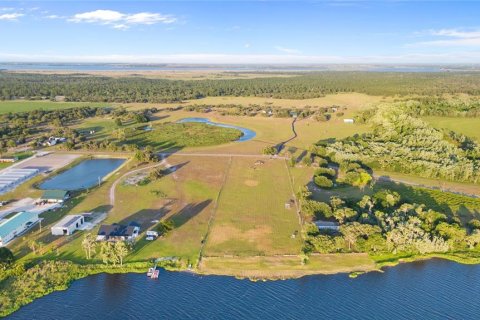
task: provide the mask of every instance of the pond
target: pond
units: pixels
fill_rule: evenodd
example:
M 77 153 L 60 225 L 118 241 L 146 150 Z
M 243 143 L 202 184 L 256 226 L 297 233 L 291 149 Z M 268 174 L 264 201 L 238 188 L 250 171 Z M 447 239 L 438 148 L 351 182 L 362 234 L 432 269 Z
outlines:
M 346 274 L 323 276 L 311 276 L 290 280 L 254 282 L 221 276 L 202 276 L 186 273 L 161 271 L 158 280 L 149 279 L 143 274 L 99 274 L 75 282 L 68 290 L 51 294 L 35 301 L 11 315 L 11 319 L 198 319 L 366 319 L 478 319 L 480 312 L 480 265 L 463 265 L 443 260 L 432 260 L 401 265 L 386 269 L 384 273 L 372 272 L 351 280 Z
M 178 121 L 176 122 L 179 123 L 187 123 L 191 122 L 200 123 L 204 123 L 210 125 L 227 128 L 231 128 L 236 129 L 241 131 L 243 135 L 237 140 L 235 141 L 239 142 L 243 142 L 248 141 L 254 138 L 256 135 L 255 131 L 245 128 L 237 126 L 220 123 L 213 122 L 206 118 L 193 117 L 191 118 L 185 118 Z
M 52 189 L 66 190 L 69 191 L 89 188 L 95 185 L 108 174 L 117 168 L 125 162 L 125 159 L 92 159 L 83 161 L 77 165 L 51 178 L 40 184 L 40 188 L 45 190 Z

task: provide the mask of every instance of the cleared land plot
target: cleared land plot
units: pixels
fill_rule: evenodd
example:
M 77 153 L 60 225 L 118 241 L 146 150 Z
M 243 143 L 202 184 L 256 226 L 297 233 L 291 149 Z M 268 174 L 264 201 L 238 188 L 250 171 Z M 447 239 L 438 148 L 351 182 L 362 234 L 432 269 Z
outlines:
M 311 256 L 306 264 L 301 264 L 301 256 L 290 256 L 286 257 L 282 256 L 268 257 L 210 257 L 202 259 L 202 263 L 199 267 L 200 272 L 208 274 L 217 274 L 253 278 L 284 278 L 299 277 L 310 274 L 329 274 L 338 273 L 363 272 L 377 270 L 374 261 L 366 254 L 361 254 L 353 253 L 351 254 L 329 254 L 315 255 Z
M 66 154 L 52 153 L 47 155 L 39 157 L 32 157 L 27 160 L 10 167 L 10 169 L 14 167 L 20 169 L 34 168 L 39 169 L 43 171 L 48 170 L 56 170 L 66 166 L 72 162 L 81 155 L 70 154 Z
M 199 255 L 202 242 L 207 232 L 209 221 L 228 166 L 228 158 L 212 158 L 172 156 L 167 159 L 170 164 L 179 168 L 174 172 L 154 183 L 138 187 L 120 186 L 117 198 L 124 198 L 118 202 L 120 209 L 114 208 L 114 216 L 127 215 L 126 206 L 132 215 L 128 219 L 134 218 L 136 214 L 150 215 L 161 210 L 163 216 L 159 219 L 170 220 L 176 227 L 165 236 L 150 242 L 141 239 L 137 245 L 138 251 L 128 258 L 132 261 L 167 256 L 175 256 L 183 258 L 194 265 Z M 160 190 L 167 194 L 168 199 L 159 199 L 152 194 L 150 190 Z M 127 200 L 133 192 L 137 195 L 134 202 Z M 163 201 L 169 201 L 169 206 L 162 206 Z
M 208 236 L 204 256 L 215 256 L 236 255 L 245 256 L 287 254 L 299 254 L 301 246 L 301 232 L 295 205 L 292 205 L 290 209 L 285 209 L 285 204 L 293 197 L 285 162 L 281 160 L 268 160 L 261 164 L 255 165 L 255 159 L 233 158 L 226 181 L 221 193 L 213 225 Z
M 282 99 L 274 98 L 252 97 L 234 97 L 230 96 L 218 97 L 208 97 L 192 100 L 187 100 L 181 103 L 169 104 L 159 104 L 157 105 L 168 107 L 182 105 L 207 104 L 211 105 L 230 104 L 239 104 L 247 106 L 250 104 L 254 104 L 262 106 L 266 106 L 290 108 L 311 106 L 312 107 L 322 107 L 336 105 L 349 107 L 352 110 L 356 110 L 378 102 L 391 100 L 391 98 L 383 98 L 378 96 L 374 96 L 358 93 L 337 93 L 339 94 L 326 95 L 325 97 L 308 99 Z M 144 108 L 148 106 L 148 104 L 131 103 L 126 105 L 136 108 Z
M 426 117 L 422 119 L 438 129 L 445 129 L 466 135 L 467 136 L 475 139 L 480 143 L 480 118 L 474 118 L 452 117 Z

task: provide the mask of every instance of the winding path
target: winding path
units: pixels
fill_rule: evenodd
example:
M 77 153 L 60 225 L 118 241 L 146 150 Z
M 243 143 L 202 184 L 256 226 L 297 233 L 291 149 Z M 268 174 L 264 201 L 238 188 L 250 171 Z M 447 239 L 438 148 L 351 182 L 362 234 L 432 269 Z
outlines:
M 291 141 L 297 138 L 298 136 L 298 135 L 295 128 L 295 124 L 298 118 L 294 118 L 294 119 L 291 124 L 291 129 L 293 133 L 293 136 L 287 140 L 282 142 L 277 145 L 277 153 L 279 153 L 284 148 L 285 144 L 286 144 Z

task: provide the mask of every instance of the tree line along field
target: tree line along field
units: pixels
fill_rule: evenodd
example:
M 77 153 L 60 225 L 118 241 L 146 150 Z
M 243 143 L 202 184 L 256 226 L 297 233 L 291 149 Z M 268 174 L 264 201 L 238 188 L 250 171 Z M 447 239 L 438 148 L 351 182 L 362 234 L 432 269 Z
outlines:
M 282 78 L 278 77 L 245 79 L 188 81 L 159 79 L 135 78 L 116 78 L 79 75 L 65 75 L 19 74 L 4 72 L 0 73 L 0 91 L 2 99 L 7 100 L 17 97 L 40 99 L 45 98 L 50 99 L 56 96 L 65 96 L 68 101 L 121 102 L 172 102 L 211 96 L 254 96 L 299 99 L 322 97 L 327 94 L 342 92 L 357 92 L 380 96 L 387 95 L 437 95 L 459 93 L 480 94 L 480 74 L 473 72 L 429 73 L 362 72 L 335 72 L 303 73 L 296 77 Z
M 11 100 L 9 101 L 0 101 L 0 114 L 11 113 L 25 112 L 29 111 L 42 109 L 43 110 L 53 110 L 71 108 L 79 107 L 84 106 L 101 107 L 106 105 L 105 103 L 97 102 L 57 102 L 49 101 L 21 100 Z

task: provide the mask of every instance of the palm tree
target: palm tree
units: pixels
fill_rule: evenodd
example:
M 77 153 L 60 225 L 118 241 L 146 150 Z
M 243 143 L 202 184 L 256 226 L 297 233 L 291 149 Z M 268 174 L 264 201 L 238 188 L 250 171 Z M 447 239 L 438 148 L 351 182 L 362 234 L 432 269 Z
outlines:
M 92 253 L 92 251 L 95 252 L 96 244 L 95 240 L 90 232 L 89 234 L 86 234 L 82 242 L 82 248 L 84 249 L 86 256 L 87 259 L 91 259 Z
M 121 266 L 123 265 L 123 259 L 127 256 L 129 252 L 129 248 L 126 244 L 126 243 L 122 241 L 119 241 L 115 243 L 114 248 L 115 254 L 117 257 L 119 261 Z

